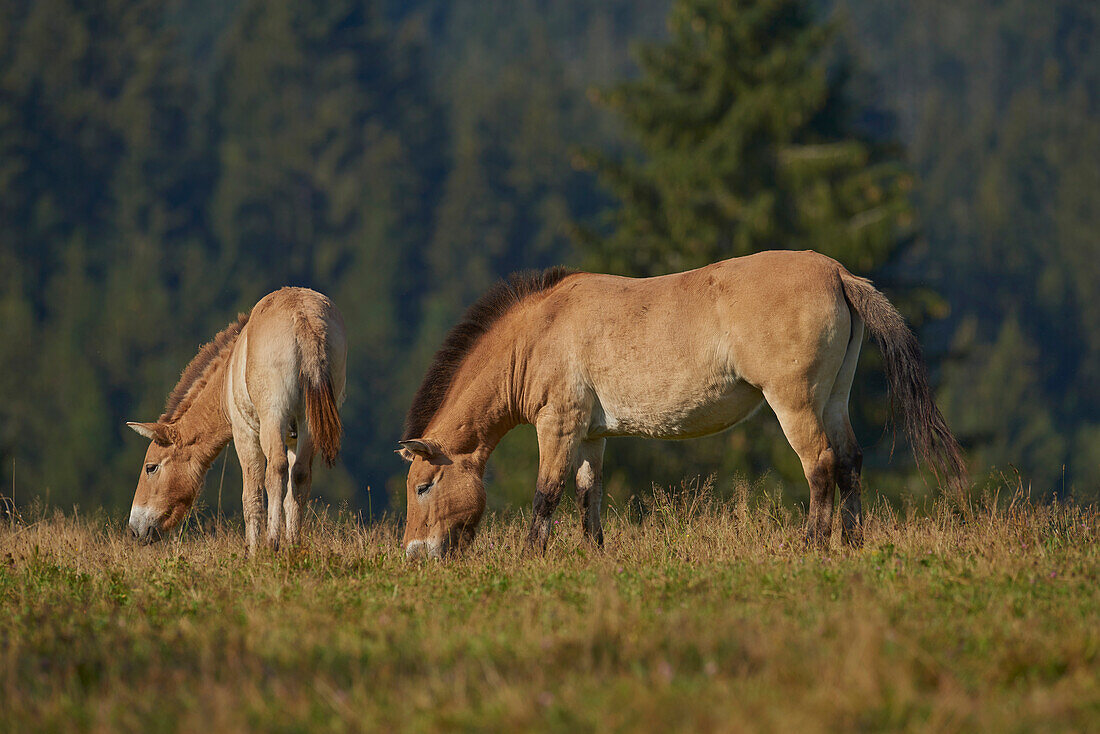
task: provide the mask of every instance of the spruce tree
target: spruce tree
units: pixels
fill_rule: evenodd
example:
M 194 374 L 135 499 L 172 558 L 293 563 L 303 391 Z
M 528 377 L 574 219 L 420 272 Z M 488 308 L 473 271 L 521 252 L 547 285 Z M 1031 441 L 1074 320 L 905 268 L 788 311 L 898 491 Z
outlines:
M 617 200 L 603 227 L 578 231 L 590 268 L 631 275 L 652 275 L 683 270 L 766 249 L 814 249 L 835 257 L 859 274 L 872 274 L 891 259 L 915 228 L 907 193 L 913 181 L 897 158 L 896 146 L 861 128 L 846 88 L 847 66 L 835 51 L 830 28 L 814 21 L 809 2 L 802 0 L 676 0 L 669 15 L 670 39 L 639 48 L 640 77 L 590 95 L 617 113 L 636 146 L 636 154 L 625 158 L 587 152 L 584 158 Z M 796 488 L 802 486 L 802 469 L 771 414 L 727 435 L 689 443 L 636 442 L 608 467 L 614 484 L 617 465 L 631 467 L 628 475 L 619 470 L 618 481 L 631 476 L 636 489 L 645 489 L 651 481 L 670 483 L 686 475 L 722 470 L 725 482 L 732 471 L 756 476 L 772 469 Z M 885 398 L 879 391 L 871 408 L 879 425 L 885 417 Z M 875 391 L 856 388 L 857 396 Z
M 610 232 L 584 232 L 592 265 L 623 273 L 650 274 L 681 270 L 765 249 L 816 249 L 838 258 L 859 272 L 869 272 L 887 261 L 914 225 L 906 193 L 912 181 L 897 160 L 894 147 L 856 129 L 854 112 L 846 101 L 844 63 L 829 64 L 829 29 L 815 23 L 805 0 L 677 0 L 669 14 L 670 40 L 639 48 L 640 78 L 592 95 L 617 113 L 643 155 L 622 160 L 592 153 L 587 157 L 620 204 L 609 214 Z

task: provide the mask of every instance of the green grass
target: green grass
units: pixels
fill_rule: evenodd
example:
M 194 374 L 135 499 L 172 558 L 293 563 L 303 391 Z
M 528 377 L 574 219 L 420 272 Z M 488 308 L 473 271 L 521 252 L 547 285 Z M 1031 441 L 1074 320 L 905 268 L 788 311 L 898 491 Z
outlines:
M 447 562 L 406 563 L 395 524 L 366 527 L 338 519 L 313 518 L 302 549 L 247 561 L 239 529 L 186 535 L 155 546 L 135 546 L 105 521 L 56 516 L 0 530 L 0 719 L 3 730 L 280 731 L 374 730 L 455 731 L 773 730 L 1078 731 L 1100 727 L 1099 513 L 1072 506 L 935 506 L 922 516 L 900 517 L 884 504 L 870 511 L 863 551 L 804 552 L 800 542 L 801 515 L 744 493 L 726 503 L 691 494 L 658 497 L 640 524 L 609 512 L 606 550 L 598 553 L 582 543 L 575 514 L 563 513 L 546 557 L 523 554 L 524 519 L 490 516 L 473 549 Z

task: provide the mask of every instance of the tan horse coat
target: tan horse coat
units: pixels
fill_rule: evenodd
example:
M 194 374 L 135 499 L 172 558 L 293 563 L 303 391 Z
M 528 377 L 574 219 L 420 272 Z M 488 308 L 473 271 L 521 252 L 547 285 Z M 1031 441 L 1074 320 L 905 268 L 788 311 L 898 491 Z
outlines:
M 343 401 L 345 385 L 346 339 L 341 314 L 326 296 L 305 288 L 284 288 L 261 299 L 248 316 L 243 315 L 200 350 L 169 397 L 164 414 L 156 422 L 127 424 L 151 441 L 135 495 L 129 522 L 133 535 L 145 539 L 178 523 L 193 504 L 210 464 L 231 438 L 234 442 L 244 477 L 243 501 L 248 549 L 254 552 L 259 540 L 264 488 L 268 494 L 267 541 L 275 549 L 282 534 L 289 543 L 299 539 L 301 516 L 310 491 L 313 456 L 319 451 L 330 465 L 340 449 L 341 424 L 337 406 Z
M 517 423 L 534 423 L 538 435 L 540 463 L 529 542 L 545 548 L 551 520 L 568 476 L 575 477 L 587 534 L 600 543 L 600 479 L 605 438 L 629 435 L 668 439 L 692 438 L 726 430 L 767 402 L 777 414 L 784 433 L 801 460 L 810 488 L 809 537 L 824 543 L 831 529 L 834 485 L 840 485 L 844 538 L 851 543 L 861 542 L 860 450 L 848 418 L 848 398 L 866 325 L 884 348 L 888 377 L 917 452 L 949 475 L 962 476 L 963 469 L 957 446 L 931 398 L 919 345 L 894 308 L 867 280 L 853 276 L 836 261 L 814 252 L 773 251 L 732 259 L 692 271 L 646 279 L 558 271 L 512 278 L 477 302 L 442 348 L 410 410 L 402 452 L 411 463 L 407 485 L 406 552 L 438 554 L 472 533 L 484 508 L 482 476 L 487 458 L 501 437 Z

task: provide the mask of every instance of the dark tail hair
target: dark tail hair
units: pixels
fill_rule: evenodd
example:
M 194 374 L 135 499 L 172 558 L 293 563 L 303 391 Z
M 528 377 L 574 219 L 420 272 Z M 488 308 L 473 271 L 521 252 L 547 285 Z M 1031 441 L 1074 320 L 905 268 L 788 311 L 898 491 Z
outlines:
M 884 295 L 875 288 L 869 280 L 855 276 L 841 268 L 840 274 L 843 290 L 849 304 L 862 319 L 882 351 L 891 398 L 891 414 L 895 404 L 900 405 L 905 429 L 917 458 L 929 466 L 938 479 L 947 479 L 958 489 L 966 487 L 967 471 L 958 444 L 933 400 L 920 344 L 901 315 Z
M 301 314 L 295 316 L 295 334 L 300 356 L 299 383 L 305 406 L 309 432 L 326 462 L 330 467 L 334 464 L 341 446 L 342 424 L 335 398 L 323 329 L 312 323 L 307 315 Z

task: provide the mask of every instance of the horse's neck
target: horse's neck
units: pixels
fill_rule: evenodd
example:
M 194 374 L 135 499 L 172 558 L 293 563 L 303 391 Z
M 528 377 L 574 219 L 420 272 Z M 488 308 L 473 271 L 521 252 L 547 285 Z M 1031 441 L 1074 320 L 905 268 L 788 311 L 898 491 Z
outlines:
M 232 426 L 225 409 L 225 379 L 230 360 L 225 358 L 219 365 L 215 366 L 197 395 L 188 408 L 174 422 L 182 441 L 193 445 L 206 469 L 232 438 Z
M 439 437 L 446 446 L 456 452 L 472 456 L 475 462 L 483 467 L 489 456 L 504 435 L 524 420 L 515 402 L 510 361 L 501 359 L 487 362 L 499 366 L 495 369 L 465 370 L 459 373 L 460 381 L 453 385 L 448 398 L 431 424 L 430 434 Z

